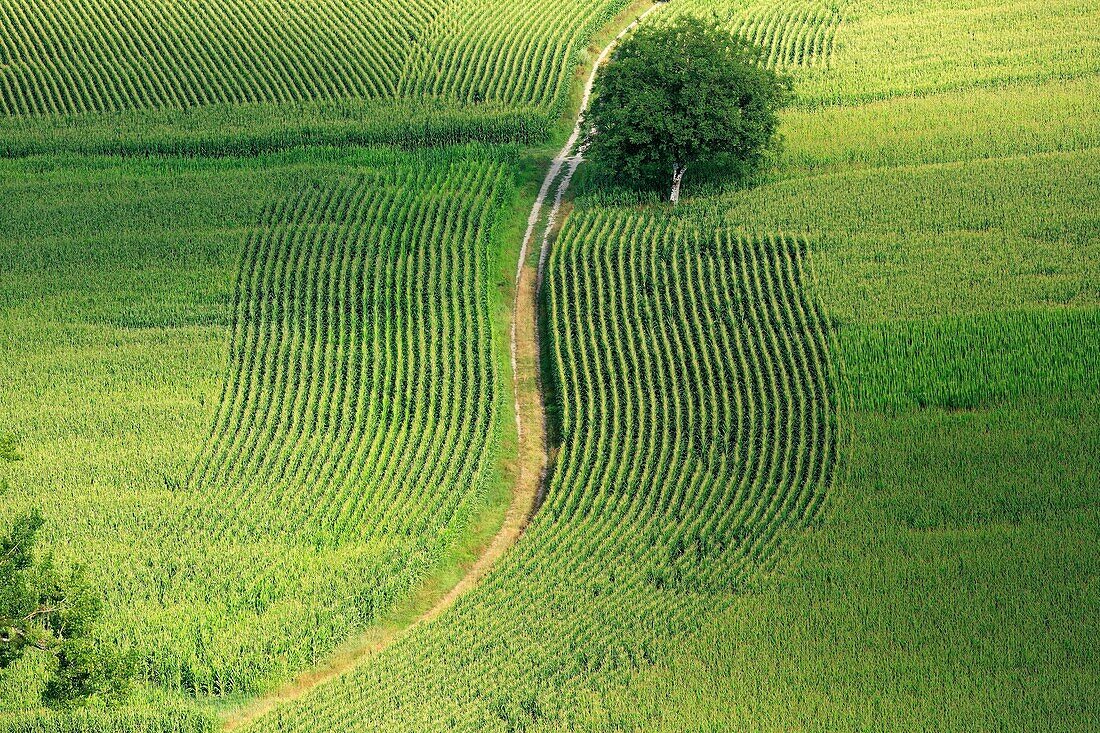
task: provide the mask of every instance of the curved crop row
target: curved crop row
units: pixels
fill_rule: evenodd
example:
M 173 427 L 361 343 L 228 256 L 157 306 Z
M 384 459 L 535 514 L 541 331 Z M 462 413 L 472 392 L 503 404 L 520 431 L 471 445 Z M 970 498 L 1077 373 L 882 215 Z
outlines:
M 841 5 L 835 0 L 759 0 L 750 3 L 707 0 L 677 0 L 674 12 L 716 17 L 733 32 L 749 40 L 761 49 L 768 66 L 789 68 L 827 66 L 831 58 L 842 17 Z
M 441 3 L 422 0 L 410 3 L 336 3 L 326 0 L 318 4 L 205 0 L 184 4 L 163 0 L 145 0 L 135 3 L 112 0 L 1 0 L 0 5 L 0 112 L 7 114 L 62 114 L 117 111 L 138 108 L 183 108 L 209 104 L 282 103 L 349 97 L 392 97 L 409 52 L 409 36 L 425 25 Z
M 397 3 L 351 2 L 289 3 L 276 0 L 200 0 L 183 4 L 166 0 L 0 0 L 0 115 L 53 115 L 259 103 L 283 104 L 348 99 L 435 97 L 451 102 L 493 101 L 546 108 L 563 98 L 572 66 L 587 35 L 625 4 L 622 0 L 549 4 L 540 1 L 420 0 Z
M 449 613 L 381 654 L 375 661 L 257 722 L 259 731 L 324 731 L 515 730 L 543 721 L 568 729 L 571 714 L 614 684 L 624 684 L 678 647 L 755 575 L 773 566 L 783 545 L 816 518 L 835 469 L 837 438 L 827 324 L 819 305 L 805 296 L 804 242 L 783 237 L 743 238 L 729 232 L 700 232 L 663 219 L 592 212 L 571 218 L 548 265 L 551 377 L 561 402 L 560 452 L 545 504 L 522 541 L 499 569 Z
M 482 193 L 495 187 L 498 168 L 471 166 L 464 172 L 407 169 L 391 180 L 369 175 L 331 186 L 308 187 L 265 212 L 265 225 L 249 240 L 240 276 L 225 389 L 211 438 L 192 475 L 194 488 L 219 494 L 218 506 L 197 503 L 192 523 L 208 527 L 211 520 L 239 532 L 308 534 L 311 543 L 329 544 L 395 530 L 386 517 L 412 492 L 414 499 L 427 488 L 470 487 L 484 449 L 492 403 L 491 344 L 484 299 L 484 250 L 477 245 L 492 216 L 492 199 Z M 448 523 L 463 495 L 441 490 L 423 514 L 400 517 L 400 531 L 417 535 L 427 526 Z
M 200 696 L 259 692 L 318 662 L 339 644 L 386 613 L 439 564 L 484 500 L 494 442 L 497 393 L 488 290 L 490 237 L 506 178 L 503 164 L 440 153 L 440 161 L 386 153 L 380 166 L 342 171 L 308 168 L 288 173 L 289 194 L 266 208 L 244 244 L 234 303 L 223 390 L 205 446 L 184 481 L 164 480 L 166 510 L 148 517 L 139 506 L 117 531 L 136 540 L 109 545 L 96 560 L 96 568 L 108 568 L 106 644 L 135 652 L 142 677 L 156 686 Z
M 454 2 L 429 25 L 401 82 L 400 92 L 403 96 L 438 97 L 470 103 L 488 101 L 512 104 L 531 104 L 546 108 L 564 103 L 572 73 L 587 38 L 627 4 L 621 0 L 594 2 L 583 0 L 549 3 L 538 0 L 514 0 L 510 2 Z

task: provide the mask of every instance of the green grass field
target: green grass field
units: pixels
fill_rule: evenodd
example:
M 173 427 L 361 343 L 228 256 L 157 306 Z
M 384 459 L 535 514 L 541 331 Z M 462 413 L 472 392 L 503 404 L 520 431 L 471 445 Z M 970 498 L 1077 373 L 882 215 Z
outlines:
M 748 188 L 690 173 L 680 206 L 607 185 L 599 171 L 583 166 L 548 261 L 538 324 L 551 463 L 542 504 L 518 543 L 439 618 L 415 626 L 348 672 L 247 722 L 246 731 L 1089 731 L 1100 726 L 1100 5 L 1082 0 L 672 0 L 645 22 L 664 23 L 679 13 L 708 14 L 763 47 L 766 63 L 792 75 L 795 101 L 782 115 L 783 150 Z M 322 663 L 364 630 L 412 621 L 424 595 L 446 590 L 501 523 L 517 473 L 509 336 L 517 251 L 537 179 L 575 101 L 576 71 L 628 2 L 422 0 L 403 4 L 350 3 L 0 0 L 0 521 L 35 506 L 46 515 L 48 548 L 61 564 L 85 563 L 107 603 L 97 642 L 134 655 L 138 679 L 121 704 L 48 711 L 39 700 L 49 662 L 34 653 L 0 673 L 0 733 L 217 731 L 224 717 Z

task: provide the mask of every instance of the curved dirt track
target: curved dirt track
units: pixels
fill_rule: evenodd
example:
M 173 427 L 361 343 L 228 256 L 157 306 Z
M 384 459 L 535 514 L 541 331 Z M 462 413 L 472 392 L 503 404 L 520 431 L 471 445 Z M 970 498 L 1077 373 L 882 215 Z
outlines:
M 580 140 L 584 129 L 585 115 L 589 107 L 597 75 L 601 67 L 607 62 L 618 43 L 641 23 L 644 19 L 667 3 L 657 3 L 648 8 L 618 34 L 602 51 L 595 63 L 585 85 L 577 119 L 570 138 L 553 161 L 535 202 L 530 216 L 517 271 L 517 283 L 519 282 L 531 242 L 540 218 L 543 207 L 555 180 L 560 179 L 555 195 L 553 205 L 547 217 L 542 232 L 537 271 L 536 294 L 541 285 L 552 236 L 555 231 L 564 197 L 579 166 L 583 161 L 589 140 Z
M 619 41 L 662 4 L 654 4 L 642 13 L 602 49 L 586 82 L 577 118 L 570 138 L 552 162 L 532 207 L 517 264 L 510 336 L 510 353 L 515 401 L 518 453 L 514 467 L 516 478 L 511 501 L 499 530 L 458 582 L 406 625 L 381 623 L 335 653 L 326 664 L 307 672 L 275 691 L 256 699 L 225 717 L 222 731 L 232 731 L 244 728 L 276 707 L 299 698 L 321 685 L 348 672 L 419 625 L 438 617 L 464 593 L 477 584 L 524 532 L 541 503 L 543 483 L 548 467 L 548 458 L 545 445 L 545 411 L 539 381 L 539 350 L 537 324 L 537 299 L 544 268 L 564 197 L 587 148 L 587 140 L 581 142 L 585 113 L 588 109 L 598 70 L 608 59 Z M 534 266 L 527 262 L 537 234 L 541 234 L 538 258 Z M 553 206 L 544 218 L 543 210 L 556 181 Z

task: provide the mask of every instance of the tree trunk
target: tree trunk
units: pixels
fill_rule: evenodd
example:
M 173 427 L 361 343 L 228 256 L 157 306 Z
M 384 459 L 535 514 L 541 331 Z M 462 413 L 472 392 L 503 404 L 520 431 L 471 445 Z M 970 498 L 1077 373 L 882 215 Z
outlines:
M 670 199 L 671 203 L 678 204 L 681 190 L 682 180 L 687 168 L 687 166 L 678 163 L 674 165 L 673 184 Z

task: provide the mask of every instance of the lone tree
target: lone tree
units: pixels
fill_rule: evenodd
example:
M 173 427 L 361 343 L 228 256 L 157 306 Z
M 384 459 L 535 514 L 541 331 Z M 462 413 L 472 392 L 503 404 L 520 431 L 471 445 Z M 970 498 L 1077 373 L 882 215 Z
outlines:
M 779 111 L 789 97 L 790 81 L 763 66 L 758 48 L 726 32 L 716 23 L 685 15 L 669 25 L 645 25 L 622 43 L 596 80 L 595 99 L 587 119 L 595 134 L 591 147 L 591 158 L 613 172 L 619 180 L 653 186 L 672 175 L 671 201 L 678 202 L 682 178 L 689 167 L 703 163 L 713 164 L 740 178 L 756 170 L 767 151 L 775 145 Z
M 53 656 L 52 673 L 43 692 L 44 702 L 65 703 L 88 698 L 113 698 L 122 692 L 129 675 L 128 665 L 108 651 L 100 648 L 89 637 L 88 632 L 99 617 L 101 605 L 98 597 L 86 583 L 79 569 L 65 574 L 60 573 L 49 558 L 35 561 L 32 548 L 44 523 L 39 513 L 32 512 L 16 518 L 8 533 L 0 537 L 0 671 L 15 663 L 29 650 L 36 650 Z

